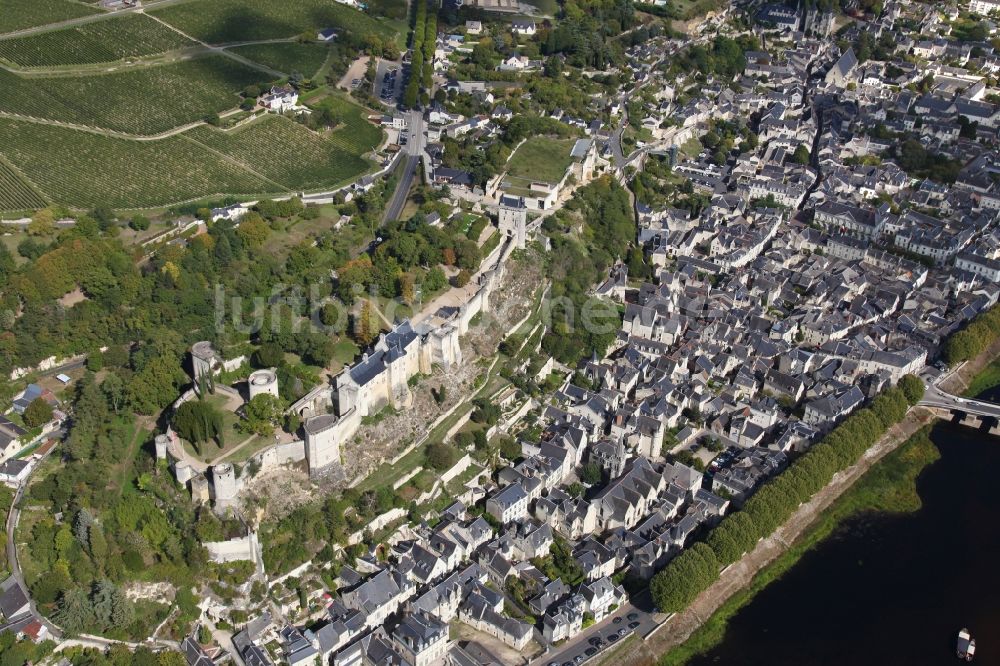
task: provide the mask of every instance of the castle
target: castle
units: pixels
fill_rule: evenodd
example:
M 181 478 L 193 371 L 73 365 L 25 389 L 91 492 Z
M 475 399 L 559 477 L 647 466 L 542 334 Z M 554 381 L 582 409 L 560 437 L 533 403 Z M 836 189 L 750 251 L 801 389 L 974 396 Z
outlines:
M 351 366 L 346 366 L 332 383 L 322 383 L 291 405 L 286 412 L 303 418 L 303 439 L 267 447 L 252 458 L 262 470 L 305 460 L 311 477 L 321 475 L 342 464 L 342 449 L 357 433 L 364 417 L 375 414 L 386 407 L 402 410 L 411 406 L 413 398 L 408 381 L 418 374 L 431 374 L 436 366 L 449 371 L 464 362 L 459 338 L 467 333 L 474 316 L 489 310 L 489 298 L 502 279 L 504 263 L 517 244 L 516 234 L 512 234 L 483 263 L 487 267 L 467 289 L 460 305 L 443 307 L 416 323 L 406 320 L 396 324 Z M 186 454 L 175 434 L 168 428 L 167 434 L 157 436 L 156 453 L 158 458 L 169 460 L 179 482 L 190 486 L 195 498 L 204 501 L 213 500 L 217 506 L 232 506 L 245 482 L 230 463 L 211 466 Z M 195 343 L 191 351 L 194 378 L 228 369 L 234 362 L 226 362 L 208 341 Z M 262 394 L 278 395 L 277 377 L 274 369 L 262 369 L 250 374 L 247 387 L 250 398 Z M 196 396 L 191 388 L 175 403 L 174 408 Z

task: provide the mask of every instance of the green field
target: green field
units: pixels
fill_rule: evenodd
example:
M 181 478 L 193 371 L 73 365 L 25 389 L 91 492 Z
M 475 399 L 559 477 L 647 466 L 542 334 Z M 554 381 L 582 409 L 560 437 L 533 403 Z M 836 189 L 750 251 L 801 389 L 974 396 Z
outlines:
M 184 134 L 203 145 L 232 157 L 266 177 L 290 190 L 309 190 L 334 185 L 348 180 L 366 171 L 369 165 L 360 155 L 373 147 L 373 143 L 359 143 L 358 138 L 346 128 L 337 129 L 331 137 L 314 132 L 296 122 L 279 116 L 269 115 L 227 133 L 204 125 Z M 346 149 L 333 140 L 341 134 L 350 142 L 350 148 Z
M 351 31 L 358 35 L 376 34 L 388 39 L 395 36 L 395 30 L 364 13 L 330 0 L 285 0 L 278 2 L 271 0 L 194 0 L 148 12 L 195 38 L 211 44 L 222 44 L 243 41 L 293 37 L 331 27 Z
M 0 119 L 0 153 L 16 166 L 55 202 L 78 208 L 91 208 L 102 205 L 117 208 L 153 207 L 218 194 L 246 195 L 277 192 L 278 188 L 237 165 L 180 136 L 154 141 L 137 141 L 107 137 L 92 133 L 33 123 Z
M 372 165 L 360 156 L 374 148 L 381 140 L 383 131 L 367 122 L 363 109 L 340 98 L 330 98 L 322 103 L 331 105 L 343 123 L 331 133 L 318 134 L 284 117 L 268 116 L 227 132 L 204 126 L 157 141 L 137 141 L 30 122 L 0 119 L 0 157 L 6 158 L 54 202 L 77 208 L 90 208 L 101 205 L 125 209 L 157 207 L 215 195 L 248 196 L 333 188 L 361 175 Z M 45 201 L 0 160 L 0 210 L 22 210 L 45 206 Z
M 223 56 L 212 56 L 168 65 L 104 74 L 69 77 L 22 77 L 0 69 L 0 111 L 143 135 L 156 134 L 237 106 L 239 100 L 237 93 L 247 86 L 267 79 L 266 75 Z
M 314 77 L 330 55 L 331 48 L 328 44 L 292 42 L 288 43 L 260 44 L 231 48 L 232 52 L 273 69 L 290 74 L 297 72 L 308 78 Z
M 551 183 L 558 183 L 565 174 L 572 162 L 571 152 L 575 139 L 560 140 L 543 137 L 536 137 L 527 140 L 515 151 L 507 165 L 507 173 L 509 177 Z
M 84 16 L 101 13 L 99 9 L 71 0 L 0 0 L 0 34 L 22 30 L 28 28 Z
M 0 40 L 0 58 L 14 65 L 22 67 L 37 67 L 103 63 L 157 54 L 190 46 L 195 44 L 157 21 L 141 14 L 128 14 L 69 28 L 24 37 Z
M 43 207 L 47 204 L 13 169 L 2 160 L 0 160 L 0 211 L 12 211 L 31 210 Z

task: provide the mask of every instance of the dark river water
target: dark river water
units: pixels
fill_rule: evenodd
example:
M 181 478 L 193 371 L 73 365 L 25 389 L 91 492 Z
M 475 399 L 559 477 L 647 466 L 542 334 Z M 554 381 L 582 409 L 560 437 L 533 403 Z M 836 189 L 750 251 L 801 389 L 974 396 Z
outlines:
M 723 664 L 780 666 L 827 665 L 926 665 L 962 663 L 955 656 L 955 639 L 959 628 L 968 627 L 977 641 L 976 664 L 1000 665 L 1000 438 L 950 424 L 939 424 L 931 434 L 942 458 L 924 470 L 916 482 L 924 507 L 916 513 L 897 516 L 869 514 L 844 522 L 832 536 L 808 553 L 779 580 L 771 584 L 731 619 L 724 641 L 712 651 L 690 663 L 694 665 Z

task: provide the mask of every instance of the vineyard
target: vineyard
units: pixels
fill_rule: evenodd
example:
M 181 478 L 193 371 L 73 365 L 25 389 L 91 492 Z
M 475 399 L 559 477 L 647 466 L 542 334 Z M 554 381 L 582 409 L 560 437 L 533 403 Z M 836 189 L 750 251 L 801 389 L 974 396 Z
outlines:
M 297 72 L 307 78 L 313 78 L 325 63 L 330 54 L 332 47 L 326 44 L 308 43 L 274 43 L 272 44 L 258 44 L 232 48 L 231 51 L 248 59 L 276 70 L 290 74 Z
M 0 34 L 12 32 L 28 28 L 99 13 L 99 9 L 69 0 L 0 0 Z
M 24 211 L 36 209 L 45 206 L 46 202 L 13 170 L 0 158 L 0 212 L 7 211 Z
M 358 35 L 372 34 L 391 39 L 396 33 L 391 27 L 363 13 L 339 3 L 328 0 L 285 0 L 281 3 L 270 0 L 193 0 L 148 12 L 193 37 L 211 44 L 222 44 L 243 41 L 292 37 L 326 28 L 336 28 L 351 31 Z
M 291 120 L 277 116 L 268 116 L 231 132 L 225 132 L 209 127 L 196 128 L 184 135 L 202 144 L 230 156 L 290 190 L 311 190 L 339 185 L 359 176 L 370 167 L 361 155 L 375 146 L 344 127 L 335 131 L 332 138 L 325 137 Z
M 0 153 L 16 166 L 55 202 L 78 208 L 105 206 L 124 209 L 157 206 L 218 194 L 243 195 L 277 193 L 277 188 L 249 171 L 181 136 L 176 136 L 157 141 L 138 141 L 106 137 L 97 134 L 32 123 L 0 119 Z
M 236 94 L 248 85 L 261 82 L 266 77 L 257 71 L 223 56 L 214 56 L 167 65 L 99 75 L 67 77 L 23 77 L 0 69 L 0 111 L 142 135 L 156 134 L 237 106 L 239 99 Z
M 18 67 L 36 67 L 115 62 L 123 59 L 154 55 L 194 45 L 191 41 L 155 20 L 140 14 L 132 14 L 111 18 L 70 28 L 24 37 L 0 40 L 0 58 Z
M 380 143 L 383 137 L 383 131 L 366 120 L 367 113 L 360 107 L 342 97 L 336 96 L 330 96 L 314 105 L 318 108 L 329 108 L 342 123 L 333 134 L 331 142 L 334 146 L 351 153 L 361 154 L 374 148 Z

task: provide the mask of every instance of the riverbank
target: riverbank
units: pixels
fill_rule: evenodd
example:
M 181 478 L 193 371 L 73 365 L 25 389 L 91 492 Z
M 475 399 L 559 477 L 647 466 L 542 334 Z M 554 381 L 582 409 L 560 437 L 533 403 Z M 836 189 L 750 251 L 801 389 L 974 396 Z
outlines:
M 625 663 L 631 665 L 658 662 L 663 666 L 677 666 L 710 649 L 723 638 L 728 620 L 760 591 L 779 578 L 799 560 L 804 553 L 828 536 L 841 521 L 864 508 L 860 501 L 847 492 L 877 463 L 931 424 L 935 417 L 925 409 L 914 408 L 903 422 L 894 427 L 853 466 L 834 477 L 833 481 L 799 509 L 787 522 L 740 561 L 723 571 L 718 580 L 695 600 L 689 608 L 673 617 L 647 638 L 641 650 L 628 655 Z M 977 357 L 961 365 L 940 384 L 943 389 L 958 394 L 988 383 L 1000 360 L 1000 339 Z M 900 495 L 897 510 L 916 510 L 906 508 L 906 501 Z M 914 476 L 919 473 L 922 466 L 914 469 Z M 833 504 L 843 497 L 844 504 Z M 859 487 L 868 488 L 867 482 Z M 844 514 L 852 506 L 857 507 Z
M 931 424 L 924 426 L 893 451 L 889 453 L 840 496 L 806 531 L 792 546 L 754 576 L 749 586 L 726 600 L 713 615 L 682 644 L 669 652 L 660 659 L 660 666 L 681 666 L 690 660 L 710 650 L 723 640 L 729 620 L 745 606 L 751 602 L 758 593 L 795 566 L 804 554 L 827 538 L 846 520 L 864 512 L 900 513 L 917 511 L 922 505 L 916 490 L 916 480 L 922 470 L 939 458 L 940 454 L 930 438 Z

